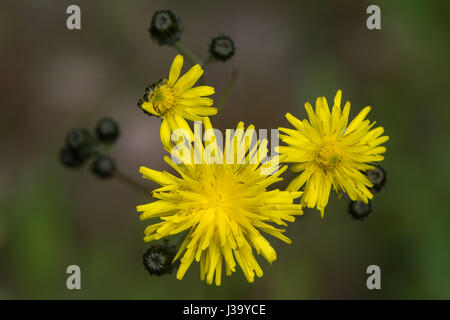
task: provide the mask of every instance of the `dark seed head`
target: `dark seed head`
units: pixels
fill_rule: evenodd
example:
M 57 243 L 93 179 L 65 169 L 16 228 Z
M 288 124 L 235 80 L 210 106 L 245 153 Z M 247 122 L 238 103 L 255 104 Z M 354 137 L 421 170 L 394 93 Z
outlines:
M 80 167 L 83 163 L 84 162 L 84 158 L 79 156 L 76 151 L 66 146 L 60 151 L 59 157 L 60 163 L 69 168 L 76 168 Z
M 92 165 L 91 169 L 94 174 L 100 178 L 108 178 L 112 177 L 115 171 L 115 164 L 112 158 L 106 155 L 99 155 L 95 160 Z
M 365 173 L 366 175 L 373 184 L 373 185 L 374 186 L 369 189 L 373 192 L 378 192 L 382 190 L 386 183 L 387 179 L 387 174 L 386 170 L 382 167 L 377 165 L 374 169 L 368 170 Z
M 221 35 L 214 38 L 212 40 L 209 47 L 209 51 L 212 57 L 216 59 L 217 60 L 226 61 L 231 58 L 234 54 L 235 52 L 235 46 L 233 41 L 230 37 Z
M 88 131 L 84 129 L 74 129 L 70 131 L 69 131 L 66 137 L 66 145 L 70 148 L 76 150 L 78 150 L 82 148 L 92 144 L 93 140 L 92 137 Z
M 66 145 L 60 152 L 59 158 L 61 163 L 65 166 L 71 168 L 76 168 L 81 166 L 95 151 L 94 139 L 91 134 L 87 130 L 83 129 L 72 129 L 67 133 L 66 138 Z
M 97 153 L 97 149 L 95 145 L 88 145 L 76 150 L 75 149 L 76 154 L 83 159 L 83 161 L 87 160 L 88 159 L 93 155 Z
M 180 40 L 183 28 L 179 17 L 175 16 L 170 10 L 163 10 L 159 11 L 156 11 L 152 18 L 151 25 L 149 29 L 152 39 L 156 41 L 161 45 L 173 45 Z
M 171 263 L 176 254 L 176 247 L 165 242 L 161 244 L 157 244 L 150 246 L 146 252 L 143 256 L 143 263 L 145 268 L 149 273 L 150 275 L 154 275 L 161 276 L 165 274 L 170 274 L 174 269 L 178 267 L 179 263 Z
M 102 118 L 98 123 L 96 127 L 96 132 L 98 140 L 102 142 L 107 144 L 114 143 L 117 139 L 119 137 L 120 133 L 119 125 L 113 120 L 109 118 Z
M 367 204 L 362 201 L 350 201 L 349 207 L 348 210 L 349 214 L 353 216 L 354 219 L 361 220 L 367 217 L 372 213 L 373 209 L 373 203 L 370 199 Z

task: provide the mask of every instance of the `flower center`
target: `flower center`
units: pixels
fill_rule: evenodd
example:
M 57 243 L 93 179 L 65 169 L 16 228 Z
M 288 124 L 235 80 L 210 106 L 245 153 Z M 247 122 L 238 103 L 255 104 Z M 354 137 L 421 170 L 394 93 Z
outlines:
M 342 155 L 339 149 L 336 147 L 330 144 L 325 144 L 320 147 L 320 148 L 317 153 L 315 161 L 323 168 L 326 169 L 332 169 L 336 167 L 342 159 Z
M 213 188 L 214 190 L 215 195 L 211 198 L 211 202 L 213 202 L 215 207 L 223 207 L 231 204 L 231 199 L 233 199 L 233 190 L 235 190 L 234 181 L 229 177 L 224 176 L 217 179 Z
M 149 98 L 151 103 L 152 103 L 155 110 L 161 116 L 173 108 L 176 104 L 177 98 L 172 88 L 165 84 L 157 87 L 150 93 Z
M 211 175 L 209 173 L 199 179 L 203 181 L 203 188 L 204 204 L 210 208 L 229 208 L 238 205 L 240 195 L 244 192 L 243 188 L 244 184 L 238 182 L 234 176 L 228 172 L 216 172 Z

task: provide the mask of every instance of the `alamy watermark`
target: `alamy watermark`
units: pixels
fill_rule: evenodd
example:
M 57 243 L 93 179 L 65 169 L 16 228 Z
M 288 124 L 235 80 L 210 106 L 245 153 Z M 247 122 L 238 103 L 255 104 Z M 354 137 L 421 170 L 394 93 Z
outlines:
M 371 15 L 367 18 L 366 23 L 366 25 L 369 30 L 380 29 L 381 29 L 381 10 L 379 6 L 377 5 L 371 5 L 367 7 L 366 13 Z
M 81 288 L 81 270 L 79 266 L 77 265 L 71 265 L 67 267 L 66 272 L 68 274 L 70 274 L 66 281 L 66 287 L 70 290 L 75 290 L 73 289 L 80 290 Z
M 377 265 L 371 265 L 367 267 L 366 272 L 366 273 L 371 275 L 367 278 L 366 285 L 369 290 L 377 289 L 381 289 L 381 270 L 379 266 Z
M 80 30 L 81 28 L 81 10 L 79 6 L 77 5 L 69 5 L 66 10 L 66 13 L 70 15 L 66 18 L 66 27 L 70 30 Z

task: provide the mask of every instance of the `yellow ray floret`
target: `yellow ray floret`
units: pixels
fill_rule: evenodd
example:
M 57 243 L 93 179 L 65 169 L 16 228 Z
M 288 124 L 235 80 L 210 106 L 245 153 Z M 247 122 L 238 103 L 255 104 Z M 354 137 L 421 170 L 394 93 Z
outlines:
M 160 129 L 162 143 L 165 147 L 169 145 L 171 131 L 186 125 L 186 120 L 197 121 L 201 121 L 202 117 L 217 114 L 217 109 L 213 107 L 213 99 L 206 97 L 214 94 L 214 88 L 210 86 L 203 86 L 193 87 L 202 75 L 204 71 L 198 64 L 193 66 L 190 70 L 180 77 L 181 70 L 183 65 L 183 56 L 177 55 L 173 62 L 169 72 L 168 78 L 158 82 L 148 88 L 146 93 L 143 98 L 139 103 L 140 107 L 146 112 L 156 116 L 161 117 L 162 121 Z
M 181 258 L 177 278 L 181 280 L 194 260 L 200 263 L 200 278 L 210 284 L 215 280 L 215 285 L 220 285 L 222 270 L 229 276 L 239 265 L 249 283 L 253 282 L 255 277 L 261 277 L 263 272 L 254 255 L 255 252 L 261 255 L 270 263 L 276 260 L 276 252 L 262 233 L 263 232 L 290 244 L 289 239 L 283 234 L 285 230 L 276 226 L 287 226 L 286 221 L 293 222 L 296 215 L 302 214 L 301 205 L 293 203 L 295 199 L 300 197 L 302 193 L 267 189 L 274 183 L 283 179 L 278 176 L 288 167 L 279 168 L 278 161 L 273 166 L 273 159 L 267 162 L 267 140 L 257 142 L 252 146 L 245 138 L 245 133 L 254 126 L 246 129 L 241 121 L 233 135 L 228 135 L 224 150 L 217 149 L 213 154 L 215 162 L 207 158 L 207 150 L 217 146 L 215 139 L 210 139 L 208 143 L 198 145 L 192 148 L 191 155 L 200 154 L 201 163 L 183 163 L 165 156 L 165 160 L 179 175 L 173 175 L 165 171 L 161 172 L 144 167 L 139 168 L 143 177 L 158 183 L 162 187 L 153 191 L 154 202 L 136 207 L 141 214 L 141 220 L 155 218 L 160 220 L 146 227 L 144 240 L 148 242 L 186 231 L 184 239 L 174 261 Z M 270 175 L 261 175 L 261 167 L 272 167 L 274 172 Z M 209 119 L 204 117 L 205 128 L 210 126 Z M 217 163 L 217 159 L 221 159 L 223 163 Z
M 387 149 L 381 145 L 390 138 L 383 135 L 384 131 L 382 127 L 373 128 L 375 123 L 365 119 L 371 108 L 366 106 L 348 125 L 350 104 L 348 101 L 341 111 L 341 99 L 342 93 L 339 89 L 336 95 L 331 112 L 325 97 L 319 97 L 316 102 L 315 112 L 309 103 L 304 104 L 310 121 L 300 120 L 288 113 L 285 117 L 296 129 L 278 128 L 285 134 L 280 134 L 280 139 L 288 145 L 277 148 L 284 157 L 283 162 L 293 163 L 289 168 L 294 172 L 300 172 L 298 176 L 291 181 L 287 189 L 289 191 L 296 191 L 304 186 L 304 194 L 302 198 L 302 205 L 309 207 L 315 207 L 321 212 L 322 218 L 332 188 L 337 192 L 342 189 L 353 200 L 367 203 L 373 196 L 369 189 L 373 185 L 363 172 L 374 168 L 373 164 L 384 159 L 383 154 Z

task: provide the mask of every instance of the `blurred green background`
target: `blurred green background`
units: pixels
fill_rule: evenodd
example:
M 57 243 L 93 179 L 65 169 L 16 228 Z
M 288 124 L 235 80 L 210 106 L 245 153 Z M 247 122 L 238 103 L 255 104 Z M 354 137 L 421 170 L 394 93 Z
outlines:
M 449 79 L 449 1 L 87 1 L 23 1 L 2 1 L 0 12 L 0 268 L 0 299 L 7 299 L 318 299 L 325 298 L 412 299 L 450 298 L 450 214 L 448 198 L 450 180 Z M 384 127 L 391 138 L 383 165 L 390 175 L 387 187 L 375 197 L 374 212 L 366 221 L 355 221 L 347 213 L 347 199 L 338 200 L 333 196 L 322 221 L 317 211 L 309 210 L 287 229 L 293 242 L 290 246 L 270 238 L 278 253 L 278 260 L 271 266 L 261 260 L 264 276 L 249 285 L 240 270 L 224 279 L 221 287 L 210 286 L 200 281 L 198 265 L 193 265 L 182 282 L 173 276 L 150 277 L 142 266 L 142 256 L 148 245 L 141 240 L 147 222 L 140 222 L 134 207 L 150 200 L 116 181 L 99 181 L 87 169 L 68 171 L 58 163 L 57 156 L 68 130 L 75 127 L 93 128 L 99 118 L 110 115 L 121 124 L 122 136 L 113 153 L 121 170 L 152 188 L 153 184 L 139 180 L 138 167 L 144 165 L 157 169 L 167 169 L 159 139 L 159 120 L 145 116 L 135 105 L 147 85 L 165 76 L 176 53 L 173 48 L 159 46 L 150 40 L 147 30 L 154 10 L 170 9 L 180 16 L 184 25 L 183 42 L 204 59 L 210 38 L 224 32 L 235 40 L 237 51 L 231 62 L 211 64 L 206 71 L 206 82 L 215 87 L 218 98 L 234 70 L 241 72 L 226 104 L 212 123 L 220 129 L 233 128 L 238 121 L 255 124 L 256 128 L 274 128 L 288 125 L 283 114 L 290 112 L 300 117 L 306 116 L 303 104 L 324 95 L 330 100 L 338 89 L 343 89 L 343 99 L 352 102 L 352 117 L 367 104 L 374 108 L 368 117 Z M 66 6 L 78 3 L 82 12 L 82 31 L 69 31 L 66 27 Z M 69 291 L 66 287 L 66 267 L 72 264 L 80 265 L 82 272 L 82 290 Z M 381 290 L 367 290 L 366 285 L 366 267 L 372 264 L 382 267 Z M 366 29 L 366 7 L 377 3 L 381 8 L 382 30 Z

